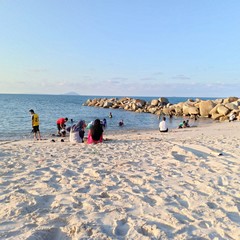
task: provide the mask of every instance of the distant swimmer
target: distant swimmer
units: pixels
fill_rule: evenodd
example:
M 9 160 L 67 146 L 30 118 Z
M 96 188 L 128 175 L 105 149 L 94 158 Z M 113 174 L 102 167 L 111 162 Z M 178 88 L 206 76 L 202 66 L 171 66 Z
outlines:
M 122 119 L 119 123 L 119 125 L 121 128 L 124 124 L 123 120 Z
M 109 118 L 112 118 L 113 117 L 111 111 L 109 114 Z
M 107 124 L 107 122 L 105 118 L 101 121 L 101 124 L 104 130 L 105 128 L 106 130 Z

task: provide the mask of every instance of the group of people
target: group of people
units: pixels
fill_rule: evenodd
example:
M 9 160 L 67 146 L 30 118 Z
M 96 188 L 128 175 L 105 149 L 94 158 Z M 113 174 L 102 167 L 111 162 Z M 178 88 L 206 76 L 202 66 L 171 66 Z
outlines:
M 188 120 L 181 122 L 178 127 L 179 128 L 185 128 L 190 127 L 189 122 L 189 120 Z
M 99 143 L 103 141 L 103 132 L 107 125 L 107 122 L 105 118 L 101 121 L 99 120 L 101 119 L 95 119 L 95 121 L 90 122 L 87 126 L 86 122 L 83 120 L 79 120 L 76 124 L 72 124 L 72 126 L 66 128 L 66 123 L 68 120 L 68 118 L 59 118 L 57 121 L 58 134 L 63 137 L 67 136 L 66 135 L 66 132 L 69 132 L 69 141 L 73 143 L 83 143 L 84 139 L 85 129 L 89 129 L 88 133 L 87 142 L 88 144 L 95 143 Z M 73 123 L 73 120 L 70 122 Z
M 58 133 L 58 136 L 65 137 L 67 132 L 69 132 L 69 138 L 70 142 L 76 142 L 80 143 L 84 142 L 84 139 L 85 129 L 88 129 L 87 143 L 98 143 L 103 141 L 103 134 L 104 130 L 107 126 L 107 122 L 105 118 L 101 121 L 99 120 L 101 119 L 96 119 L 87 125 L 85 121 L 83 120 L 79 120 L 75 125 L 72 118 L 71 121 L 71 127 L 66 127 L 66 123 L 68 122 L 68 118 L 60 118 L 56 121 Z M 34 136 L 34 139 L 39 140 L 41 140 L 41 137 L 39 127 L 39 118 L 38 114 L 35 113 L 33 109 L 29 110 L 29 111 L 32 117 L 32 124 Z M 159 124 L 159 131 L 162 132 L 168 132 L 168 127 L 166 121 L 166 117 L 164 116 Z M 189 123 L 189 119 L 179 124 L 178 128 L 183 128 L 190 127 Z M 124 124 L 123 120 L 122 119 L 119 123 L 119 125 L 121 128 Z M 112 115 L 110 111 L 109 117 L 112 118 Z
M 120 122 L 119 120 L 118 126 L 120 127 L 124 126 L 124 123 L 122 119 Z M 109 114 L 109 118 L 113 118 L 113 116 L 111 112 Z
M 103 120 L 101 123 L 100 119 L 96 119 L 96 120 L 87 125 L 84 120 L 81 120 L 71 126 L 69 130 L 69 141 L 73 143 L 82 143 L 84 142 L 84 138 L 85 130 L 87 127 L 89 129 L 87 139 L 87 143 L 89 144 L 96 143 L 94 144 L 99 143 L 103 141 L 103 135 L 104 129 L 106 126 L 106 122 L 105 125 Z
M 69 132 L 69 138 L 70 142 L 83 143 L 84 139 L 85 129 L 89 129 L 88 133 L 87 142 L 87 143 L 91 144 L 92 143 L 98 143 L 103 141 L 103 134 L 104 130 L 107 126 L 107 122 L 105 118 L 101 121 L 99 120 L 101 119 L 96 119 L 96 120 L 87 125 L 84 120 L 79 120 L 75 125 L 72 118 L 71 121 L 71 127 L 66 127 L 66 123 L 68 122 L 68 118 L 60 118 L 56 121 L 58 133 L 58 136 L 65 137 L 67 132 Z M 30 115 L 31 113 L 32 123 L 32 131 L 34 134 L 34 139 L 37 140 L 41 140 L 40 128 L 39 127 L 40 123 L 38 114 L 33 111 L 35 110 L 31 109 L 29 111 Z
M 163 117 L 159 124 L 159 131 L 162 132 L 168 132 L 168 129 L 166 121 L 166 117 Z M 190 127 L 189 122 L 189 120 L 188 120 L 181 122 L 178 127 L 179 128 L 185 128 Z
M 88 129 L 87 143 L 98 143 L 103 141 L 103 134 L 104 130 L 107 126 L 107 122 L 105 118 L 101 121 L 99 120 L 101 119 L 96 119 L 87 125 L 84 120 L 80 120 L 75 124 L 73 124 L 73 119 L 71 119 L 71 122 L 72 126 L 66 128 L 66 123 L 68 122 L 68 118 L 59 118 L 56 123 L 57 124 L 58 136 L 64 137 L 66 136 L 66 132 L 69 132 L 69 138 L 70 142 L 80 142 L 78 143 L 84 142 L 84 139 L 85 129 Z M 41 140 L 41 136 L 39 128 L 39 118 L 38 114 L 35 113 L 33 109 L 29 110 L 29 111 L 32 117 L 32 131 L 34 134 L 34 139 L 37 140 Z M 162 132 L 168 132 L 169 130 L 166 122 L 166 118 L 165 115 L 162 119 L 159 124 L 159 131 Z M 184 121 L 179 124 L 177 128 L 186 128 L 190 127 L 189 122 L 189 120 Z M 230 121 L 234 121 L 236 117 L 233 113 L 228 120 Z M 123 120 L 122 120 L 118 123 L 121 128 L 124 124 Z M 110 111 L 109 118 L 112 118 L 112 114 Z

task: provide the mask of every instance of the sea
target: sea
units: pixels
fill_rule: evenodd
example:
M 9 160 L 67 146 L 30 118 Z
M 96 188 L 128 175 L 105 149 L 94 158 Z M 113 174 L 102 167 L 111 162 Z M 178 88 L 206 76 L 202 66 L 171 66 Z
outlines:
M 110 131 L 117 132 L 140 130 L 149 130 L 158 129 L 159 121 L 159 117 L 156 115 L 148 113 L 137 113 L 120 109 L 111 109 L 83 106 L 83 105 L 88 99 L 101 98 L 111 98 L 114 96 L 93 96 L 71 95 L 49 95 L 27 94 L 0 94 L 0 115 L 1 119 L 0 124 L 0 141 L 27 139 L 32 139 L 33 137 L 32 132 L 30 109 L 34 109 L 35 113 L 39 114 L 41 134 L 43 138 L 48 138 L 57 133 L 56 120 L 62 117 L 70 119 L 73 119 L 73 123 L 81 119 L 86 121 L 88 123 L 98 118 L 101 120 L 106 118 L 107 124 L 106 134 L 112 132 Z M 170 119 L 167 118 L 167 122 L 169 129 L 173 129 L 177 127 L 182 120 L 182 118 L 174 117 Z M 189 99 L 196 99 L 196 97 L 167 97 L 170 103 L 174 104 L 179 102 L 183 102 Z M 207 124 L 212 121 L 209 119 L 200 119 L 196 121 L 190 119 L 190 125 L 197 126 L 200 124 Z M 149 102 L 160 97 L 139 97 L 130 96 L 133 98 L 143 99 Z M 124 120 L 124 126 L 120 128 L 118 124 L 120 120 Z M 71 126 L 71 122 L 67 121 L 67 126 Z M 216 98 L 199 98 L 203 100 Z M 111 111 L 113 118 L 108 117 Z

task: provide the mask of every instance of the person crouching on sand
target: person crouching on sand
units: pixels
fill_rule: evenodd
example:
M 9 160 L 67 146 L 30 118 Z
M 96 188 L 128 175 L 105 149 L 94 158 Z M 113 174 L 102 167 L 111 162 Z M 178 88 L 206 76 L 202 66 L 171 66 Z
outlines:
M 99 119 L 96 119 L 93 124 L 90 128 L 88 133 L 88 137 L 87 142 L 89 144 L 96 143 L 94 144 L 98 143 L 101 143 L 103 140 L 103 130 L 101 122 Z
M 66 134 L 65 128 L 66 126 L 65 124 L 68 120 L 68 118 L 59 118 L 56 123 L 57 123 L 58 135 L 64 137 Z
M 41 137 L 39 127 L 40 121 L 39 123 L 39 118 L 38 114 L 35 113 L 33 109 L 29 110 L 29 111 L 32 117 L 32 129 L 33 127 L 32 131 L 34 134 L 34 139 L 37 140 L 41 140 Z

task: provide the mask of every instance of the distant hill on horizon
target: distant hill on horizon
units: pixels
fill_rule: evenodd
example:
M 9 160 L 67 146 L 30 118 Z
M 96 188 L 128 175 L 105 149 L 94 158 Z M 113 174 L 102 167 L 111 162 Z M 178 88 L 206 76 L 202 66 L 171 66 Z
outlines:
M 79 95 L 79 94 L 73 91 L 65 93 L 62 95 Z

